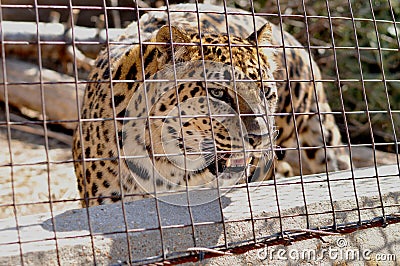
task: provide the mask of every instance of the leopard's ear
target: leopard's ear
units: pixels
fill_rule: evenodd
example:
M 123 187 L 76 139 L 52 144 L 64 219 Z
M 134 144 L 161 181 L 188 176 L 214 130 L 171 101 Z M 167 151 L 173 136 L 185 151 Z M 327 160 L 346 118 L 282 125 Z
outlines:
M 188 35 L 185 31 L 174 26 L 165 25 L 161 27 L 156 35 L 156 42 L 164 43 L 168 43 L 167 44 L 161 45 L 157 45 L 159 50 L 166 49 L 170 49 L 171 45 L 170 46 L 171 40 L 171 34 L 173 43 L 190 43 L 190 39 Z
M 172 34 L 172 40 L 174 44 L 174 59 L 178 62 L 179 61 L 185 61 L 190 60 L 190 50 L 191 50 L 190 46 L 180 45 L 178 43 L 190 43 L 191 41 L 188 34 L 185 31 L 174 26 L 164 25 L 159 30 L 156 35 L 155 40 L 156 42 L 165 43 L 163 44 L 157 44 L 156 47 L 159 52 L 158 62 L 161 66 L 168 62 L 173 58 L 172 55 L 171 36 Z
M 256 43 L 256 35 L 257 37 L 257 41 L 259 45 L 266 45 L 271 44 L 272 36 L 272 27 L 270 23 L 268 22 L 262 26 L 257 32 L 254 32 L 246 39 L 251 42 Z

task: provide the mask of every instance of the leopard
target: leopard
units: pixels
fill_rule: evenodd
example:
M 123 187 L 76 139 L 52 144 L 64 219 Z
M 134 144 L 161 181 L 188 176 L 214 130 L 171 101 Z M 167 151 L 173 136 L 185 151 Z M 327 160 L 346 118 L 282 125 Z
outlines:
M 342 146 L 340 133 L 330 109 L 322 84 L 320 70 L 308 53 L 293 36 L 263 18 L 240 9 L 204 4 L 178 4 L 155 9 L 145 14 L 136 22 L 132 22 L 116 40 L 109 43 L 97 58 L 87 84 L 80 112 L 79 124 L 74 133 L 72 150 L 79 191 L 83 206 L 94 206 L 149 197 L 165 192 L 201 188 L 223 188 L 245 183 L 295 175 L 349 169 L 350 162 L 344 149 L 327 149 Z

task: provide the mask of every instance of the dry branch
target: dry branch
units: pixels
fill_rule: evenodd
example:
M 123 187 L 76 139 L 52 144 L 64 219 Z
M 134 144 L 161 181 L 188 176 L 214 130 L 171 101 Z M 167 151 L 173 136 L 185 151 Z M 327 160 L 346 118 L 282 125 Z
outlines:
M 37 44 L 37 40 L 50 42 L 53 44 L 41 44 L 47 49 L 43 49 L 44 54 L 41 56 L 44 58 L 54 58 L 55 53 L 57 55 L 63 47 L 67 47 L 73 44 L 73 41 L 86 42 L 88 44 L 78 44 L 77 47 L 87 55 L 91 57 L 96 57 L 102 46 L 102 45 L 106 44 L 106 29 L 100 29 L 78 26 L 74 26 L 73 28 L 67 28 L 61 23 L 45 23 L 41 22 L 38 24 L 31 22 L 2 21 L 2 29 L 5 43 L 14 43 L 11 45 L 5 45 L 6 49 L 6 52 L 18 54 L 18 51 L 22 49 L 30 49 L 31 53 L 37 53 L 37 46 L 31 44 Z M 114 39 L 118 36 L 123 33 L 123 29 L 112 28 L 107 30 L 109 39 Z M 78 64 L 81 58 L 77 58 Z
M 4 33 L 5 46 L 5 52 L 7 56 L 13 55 L 24 60 L 29 59 L 38 61 L 38 39 L 41 42 L 40 47 L 41 56 L 40 60 L 44 61 L 49 60 L 52 64 L 51 68 L 60 68 L 64 73 L 75 74 L 67 69 L 74 69 L 67 66 L 74 64 L 80 69 L 86 72 L 90 72 L 94 60 L 89 57 L 96 57 L 103 43 L 101 31 L 94 29 L 76 26 L 72 29 L 66 30 L 63 24 L 59 23 L 39 23 L 38 26 L 33 22 L 20 22 L 4 21 L 2 24 L 2 29 Z M 77 45 L 76 49 L 72 49 L 73 39 L 76 41 L 87 41 L 98 44 Z
M 25 119 L 25 118 L 15 114 L 11 113 L 10 116 L 10 120 L 13 122 L 19 122 L 23 124 L 11 124 L 10 127 L 15 130 L 21 131 L 26 133 L 40 136 L 52 138 L 70 146 L 72 146 L 72 137 L 69 135 L 59 132 L 51 131 L 48 127 L 46 134 L 45 134 L 43 126 L 34 124 L 30 124 L 28 119 Z M 5 127 L 8 126 L 5 124 L 0 126 Z M 23 123 L 26 122 L 26 124 Z
M 84 88 L 84 84 L 75 84 L 75 80 L 69 76 L 60 74 L 54 71 L 46 69 L 41 70 L 35 65 L 21 61 L 12 59 L 6 60 L 6 80 L 8 96 L 8 103 L 20 109 L 27 108 L 35 111 L 43 115 L 42 108 L 42 88 L 44 98 L 46 119 L 56 121 L 67 120 L 61 123 L 66 129 L 74 129 L 76 126 L 76 122 L 66 122 L 78 119 L 78 101 L 76 98 L 76 91 L 78 89 L 79 105 L 83 96 Z M 0 100 L 5 102 L 5 89 L 2 70 L 1 69 L 0 82 Z M 41 76 L 44 84 L 40 84 L 40 74 Z M 50 82 L 53 84 L 45 84 Z

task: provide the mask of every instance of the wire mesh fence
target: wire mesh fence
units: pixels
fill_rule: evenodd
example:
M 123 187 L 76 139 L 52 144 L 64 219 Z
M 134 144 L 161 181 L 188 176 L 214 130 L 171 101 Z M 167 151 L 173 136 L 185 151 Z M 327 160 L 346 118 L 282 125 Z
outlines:
M 400 222 L 399 199 L 400 158 L 398 140 L 400 119 L 399 32 L 400 4 L 389 0 L 374 1 L 242 1 L 175 4 L 167 1 L 59 1 L 2 1 L 0 5 L 1 76 L 0 93 L 1 106 L 0 129 L 1 154 L 0 171 L 1 264 L 104 264 L 111 265 L 159 263 L 176 264 L 258 251 L 255 263 L 278 262 L 270 247 L 315 238 L 336 237 L 363 229 L 381 228 Z M 297 256 L 289 259 L 296 263 L 317 258 L 324 262 L 339 260 L 324 254 L 326 247 L 315 248 L 304 257 L 298 255 L 311 249 L 298 245 Z M 371 260 L 371 253 L 366 255 L 358 250 L 356 259 L 342 255 L 341 260 Z M 337 238 L 336 249 L 350 248 L 345 238 Z M 396 263 L 397 248 L 393 248 L 386 260 Z

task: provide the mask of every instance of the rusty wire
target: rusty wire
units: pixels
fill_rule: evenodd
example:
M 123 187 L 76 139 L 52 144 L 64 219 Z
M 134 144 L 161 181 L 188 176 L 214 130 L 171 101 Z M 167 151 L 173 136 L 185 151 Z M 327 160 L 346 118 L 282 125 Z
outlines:
M 291 85 L 295 82 L 312 82 L 316 99 L 317 97 L 316 82 L 335 82 L 340 93 L 341 103 L 341 111 L 321 112 L 317 103 L 317 112 L 295 112 L 292 99 L 292 113 L 279 112 L 270 115 L 277 116 L 292 116 L 298 148 L 284 147 L 273 147 L 280 151 L 298 150 L 300 170 L 300 182 L 305 211 L 306 228 L 287 230 L 283 229 L 283 218 L 298 216 L 301 214 L 288 215 L 282 214 L 278 193 L 278 187 L 297 183 L 278 184 L 276 179 L 268 184 L 261 184 L 260 187 L 274 187 L 277 210 L 277 217 L 253 217 L 251 197 L 248 183 L 237 186 L 246 190 L 248 197 L 248 206 L 250 210 L 250 219 L 239 221 L 249 221 L 252 225 L 252 238 L 234 243 L 228 243 L 226 227 L 233 220 L 225 220 L 222 203 L 218 196 L 220 210 L 222 219 L 217 223 L 223 226 L 224 244 L 216 247 L 201 247 L 197 242 L 196 228 L 200 223 L 196 223 L 193 217 L 187 185 L 187 199 L 190 221 L 188 225 L 176 227 L 181 228 L 191 227 L 193 247 L 180 252 L 166 253 L 164 247 L 164 229 L 172 226 L 163 226 L 157 197 L 164 194 L 154 189 L 153 195 L 156 199 L 156 208 L 158 223 L 157 228 L 146 228 L 146 230 L 158 231 L 161 239 L 162 253 L 158 257 L 135 261 L 132 256 L 132 244 L 128 234 L 139 231 L 129 228 L 125 211 L 124 193 L 122 195 L 121 212 L 124 218 L 124 228 L 117 232 L 97 234 L 91 228 L 90 208 L 86 208 L 92 250 L 95 250 L 94 236 L 121 233 L 126 234 L 127 254 L 126 261 L 119 264 L 173 265 L 190 262 L 197 262 L 209 258 L 228 255 L 238 255 L 252 250 L 274 245 L 287 245 L 293 242 L 315 238 L 322 238 L 327 235 L 347 234 L 359 230 L 385 226 L 395 223 L 400 223 L 399 215 L 386 213 L 380 184 L 376 154 L 373 153 L 375 175 L 355 178 L 353 165 L 351 165 L 351 177 L 342 180 L 351 180 L 355 194 L 356 208 L 341 210 L 335 208 L 330 185 L 338 180 L 330 180 L 330 174 L 326 163 L 326 180 L 316 181 L 308 181 L 303 179 L 301 151 L 317 147 L 301 147 L 295 117 L 303 115 L 316 115 L 320 117 L 325 114 L 342 115 L 345 122 L 345 135 L 347 144 L 332 147 L 327 145 L 322 146 L 326 156 L 328 148 L 347 148 L 352 159 L 352 148 L 368 146 L 375 150 L 380 146 L 392 144 L 398 149 L 396 127 L 392 116 L 400 110 L 391 110 L 387 83 L 395 80 L 387 79 L 382 66 L 382 79 L 369 79 L 364 77 L 360 57 L 360 50 L 373 50 L 378 52 L 380 64 L 383 65 L 382 52 L 387 51 L 393 52 L 399 49 L 380 47 L 377 23 L 397 23 L 391 8 L 392 21 L 375 19 L 372 2 L 368 3 L 371 9 L 372 18 L 354 18 L 350 0 L 348 2 L 352 17 L 335 17 L 330 14 L 328 0 L 325 0 L 328 16 L 308 15 L 306 9 L 306 2 L 302 1 L 303 14 L 299 15 L 283 14 L 280 8 L 280 1 L 276 0 L 278 14 L 255 12 L 253 5 L 250 11 L 253 19 L 257 16 L 274 17 L 280 20 L 279 28 L 284 29 L 284 18 L 297 18 L 304 19 L 307 35 L 307 43 L 303 46 L 290 46 L 290 49 L 304 49 L 308 52 L 310 63 L 312 59 L 312 51 L 318 49 L 333 51 L 336 79 L 316 79 L 311 65 L 312 78 L 308 80 L 297 80 L 289 78 L 289 66 L 286 58 L 287 48 L 282 30 L 281 36 L 283 45 L 274 47 L 283 50 L 286 73 L 284 81 L 288 83 L 290 98 L 293 99 Z M 4 34 L 1 30 L 2 68 L 3 72 L 6 121 L 0 121 L 0 126 L 4 126 L 7 131 L 8 148 L 10 155 L 9 163 L 0 167 L 11 168 L 11 180 L 13 192 L 13 202 L 0 202 L 0 207 L 13 207 L 16 226 L 19 227 L 17 207 L 36 204 L 49 204 L 51 213 L 54 236 L 51 240 L 55 240 L 57 261 L 60 266 L 63 261 L 59 253 L 58 242 L 57 229 L 53 212 L 53 204 L 83 199 L 58 200 L 51 197 L 51 191 L 49 186 L 49 200 L 31 203 L 17 203 L 14 192 L 14 167 L 26 167 L 34 165 L 45 165 L 48 173 L 47 179 L 50 184 L 50 165 L 70 163 L 73 160 L 51 161 L 49 157 L 48 125 L 53 123 L 78 122 L 81 138 L 83 140 L 82 123 L 93 121 L 113 121 L 115 137 L 118 141 L 117 122 L 125 119 L 117 117 L 114 100 L 112 96 L 113 118 L 98 118 L 82 119 L 79 107 L 78 86 L 92 82 L 110 84 L 111 95 L 114 95 L 113 86 L 120 82 L 136 82 L 132 80 L 115 80 L 83 81 L 78 78 L 75 48 L 79 45 L 105 45 L 108 50 L 108 61 L 111 61 L 109 49 L 111 45 L 123 45 L 124 43 L 110 40 L 107 33 L 106 40 L 77 41 L 74 37 L 74 24 L 71 20 L 72 39 L 54 41 L 41 39 L 37 28 L 37 41 L 27 40 L 4 40 Z M 73 82 L 57 81 L 50 82 L 44 81 L 41 75 L 38 82 L 7 82 L 5 45 L 25 45 L 34 44 L 38 46 L 38 66 L 42 74 L 41 45 L 72 45 L 74 57 Z M 11 121 L 8 100 L 7 85 L 39 85 L 41 89 L 42 103 L 42 113 L 45 113 L 46 105 L 43 94 L 43 85 L 64 84 L 74 84 L 76 91 L 76 106 L 78 114 L 77 120 L 51 120 L 47 119 L 22 122 Z M 12 155 L 11 130 L 13 125 L 31 125 L 43 125 L 46 157 L 44 161 L 32 163 L 14 163 Z M 35 10 L 36 23 L 39 24 L 39 9 L 65 9 L 73 16 L 73 9 L 88 10 L 96 10 L 104 12 L 106 34 L 109 29 L 107 14 L 122 11 L 131 11 L 139 18 L 140 12 L 159 11 L 158 9 L 138 6 L 130 7 L 107 6 L 107 2 L 103 0 L 103 6 L 74 6 L 70 0 L 68 5 L 39 5 L 36 0 L 34 5 L 20 5 L 0 4 L 0 22 L 3 21 L 2 10 L 8 8 L 29 8 Z M 375 178 L 380 202 L 381 215 L 367 220 L 361 220 L 361 210 L 366 210 L 370 207 L 361 207 L 358 200 L 356 180 Z M 328 186 L 331 210 L 311 214 L 307 207 L 305 185 L 320 182 Z M 367 115 L 371 138 L 371 143 L 363 144 L 352 144 L 346 118 L 350 114 Z M 343 79 L 339 77 L 338 57 L 337 53 L 338 49 L 356 51 L 358 55 L 358 66 L 361 76 L 351 79 Z M 342 83 L 346 82 L 360 82 L 362 86 L 366 110 L 346 110 L 343 101 Z M 308 21 L 312 19 L 328 19 L 331 36 L 331 46 L 318 46 L 310 44 L 310 35 Z M 384 114 L 389 113 L 394 142 L 375 142 L 371 114 Z M 371 81 L 384 83 L 388 110 L 370 110 L 368 104 L 368 92 L 364 84 Z M 332 20 L 346 20 L 352 23 L 356 44 L 352 46 L 337 46 L 334 37 Z M 378 47 L 359 47 L 356 24 L 359 21 L 373 22 L 378 42 Z M 267 219 L 278 218 L 280 231 L 269 236 L 257 237 L 254 222 Z M 333 225 L 314 228 L 310 226 L 309 217 L 316 214 L 330 214 L 333 218 Z M 338 224 L 336 213 L 356 211 L 358 219 L 355 223 Z M 111 160 L 116 159 L 121 162 L 124 158 L 117 144 L 118 154 L 114 157 L 97 159 L 85 158 L 83 145 L 82 152 L 83 172 L 85 173 L 85 163 L 95 160 Z M 229 37 L 229 28 L 228 17 L 232 15 L 250 15 L 246 13 L 227 11 L 227 2 L 223 1 L 224 12 L 210 12 L 224 15 L 226 19 L 226 30 Z M 140 57 L 143 65 L 144 59 L 143 46 L 151 43 L 141 39 L 141 29 L 138 24 L 138 43 L 140 47 Z M 21 264 L 24 264 L 22 244 L 26 243 L 18 236 Z M 170 8 L 167 0 L 166 9 L 169 18 L 170 12 L 179 12 Z M 143 83 L 148 84 L 153 81 L 147 80 L 142 66 Z M 196 10 L 187 11 L 200 15 L 196 0 Z M 174 81 L 177 86 L 178 81 L 174 64 Z M 182 115 L 167 118 L 179 118 L 182 129 Z M 96 255 L 93 251 L 93 263 L 96 264 Z M 213 155 L 218 156 L 216 147 L 214 147 Z M 237 45 L 229 43 L 229 50 Z M 205 44 L 200 41 L 200 52 Z M 153 142 L 150 136 L 150 145 L 153 151 Z M 208 116 L 211 120 L 216 116 L 211 116 L 211 110 Z M 321 131 L 323 126 L 320 118 L 319 123 Z M 211 80 L 204 79 L 206 86 Z M 400 173 L 399 158 L 396 159 Z M 154 188 L 156 178 L 153 170 Z M 256 28 L 255 19 L 251 27 Z M 322 133 L 323 143 L 326 143 L 325 137 Z M 187 44 L 180 45 L 194 46 L 198 44 Z M 196 153 L 188 153 L 184 150 L 184 155 Z M 85 198 L 86 202 L 93 198 Z M 200 24 L 198 30 L 201 35 Z M 218 187 L 218 193 L 222 193 Z M 122 192 L 122 181 L 120 187 Z M 12 242 L 5 244 L 16 244 Z

